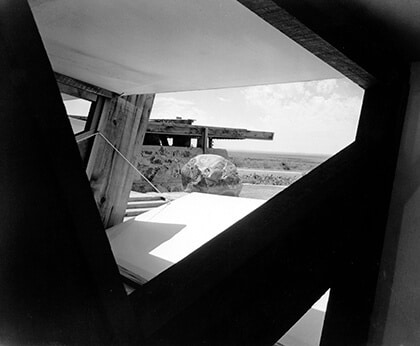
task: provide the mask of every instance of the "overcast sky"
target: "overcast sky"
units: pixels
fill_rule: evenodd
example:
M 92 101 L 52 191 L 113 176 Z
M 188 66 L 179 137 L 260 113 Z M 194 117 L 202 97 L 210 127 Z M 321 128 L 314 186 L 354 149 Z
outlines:
M 215 141 L 215 146 L 233 150 L 249 150 L 279 152 L 300 153 L 334 154 L 349 144 L 354 140 L 359 117 L 363 93 L 363 89 L 346 79 L 338 79 L 229 89 L 157 94 L 150 118 L 166 118 L 170 119 L 179 116 L 196 120 L 195 124 L 202 125 L 245 128 L 251 130 L 257 130 L 274 132 L 274 141 L 245 140 Z M 68 114 L 87 114 L 89 103 L 76 100 L 66 102 Z
M 248 150 L 301 153 L 333 154 L 348 145 L 354 140 L 359 117 L 363 94 L 363 90 L 353 83 L 344 78 L 338 79 L 240 88 L 190 92 L 169 93 L 156 95 L 151 118 L 173 118 L 178 117 L 196 119 L 194 124 L 245 128 L 251 130 L 271 131 L 275 133 L 273 141 L 247 140 L 215 141 L 215 146 L 235 150 Z

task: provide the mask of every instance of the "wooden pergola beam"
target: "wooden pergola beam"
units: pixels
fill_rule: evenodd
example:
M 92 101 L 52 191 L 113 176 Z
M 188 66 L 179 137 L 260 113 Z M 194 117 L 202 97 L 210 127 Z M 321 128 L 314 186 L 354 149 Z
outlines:
M 159 122 L 149 121 L 146 133 L 150 134 L 165 135 L 178 135 L 199 138 L 203 136 L 203 131 L 207 129 L 208 133 L 208 138 L 215 139 L 250 139 L 269 140 L 273 140 L 274 136 L 274 132 L 260 131 L 255 131 L 237 128 L 213 127 L 195 125 L 181 124 L 166 124 Z M 70 118 L 83 121 L 87 121 L 87 117 L 78 115 L 68 115 Z
M 146 133 L 164 135 L 180 135 L 199 138 L 202 137 L 204 129 L 208 129 L 208 138 L 217 139 L 248 139 L 269 140 L 273 140 L 274 134 L 273 132 L 259 131 L 252 131 L 245 129 L 236 128 L 214 127 L 183 124 L 171 123 L 172 124 L 150 121 Z

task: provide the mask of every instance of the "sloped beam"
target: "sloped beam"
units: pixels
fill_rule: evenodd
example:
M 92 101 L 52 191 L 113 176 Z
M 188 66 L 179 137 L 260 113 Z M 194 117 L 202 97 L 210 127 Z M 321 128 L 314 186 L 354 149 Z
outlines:
M 400 79 L 391 83 L 378 85 L 366 90 L 356 140 L 362 149 L 365 160 L 364 172 L 370 172 L 362 184 L 362 194 L 358 202 L 360 213 L 356 226 L 361 238 L 350 238 L 346 250 L 341 253 L 342 272 L 335 276 L 331 288 L 330 297 L 321 340 L 321 346 L 344 345 L 369 345 L 369 332 L 372 328 L 377 330 L 382 327 L 377 324 L 373 324 L 373 305 L 375 300 L 377 283 L 382 252 L 391 193 L 393 183 L 408 92 L 408 68 L 400 67 Z M 392 276 L 392 272 L 387 272 L 387 277 Z
M 356 11 L 350 2 L 340 2 L 328 1 L 328 14 L 318 7 L 317 1 L 303 0 L 298 1 L 292 0 L 237 0 L 275 28 L 282 32 L 325 62 L 362 87 L 367 88 L 377 82 L 398 78 L 398 69 L 394 67 L 403 61 L 389 45 L 385 32 L 364 16 L 365 12 Z

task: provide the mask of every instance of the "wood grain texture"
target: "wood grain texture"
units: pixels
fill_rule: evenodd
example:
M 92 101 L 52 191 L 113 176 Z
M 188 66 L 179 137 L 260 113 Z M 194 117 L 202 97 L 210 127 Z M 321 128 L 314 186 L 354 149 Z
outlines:
M 102 137 L 96 136 L 87 168 L 87 172 L 98 208 L 100 212 L 104 226 L 107 228 L 122 222 L 134 177 L 133 169 Z M 146 131 L 151 109 L 154 99 L 154 94 L 141 95 L 115 98 L 106 100 L 98 127 L 98 131 L 104 135 L 134 166 L 138 163 L 136 153 L 140 152 Z
M 208 138 L 219 139 L 249 139 L 272 140 L 274 136 L 274 132 L 258 131 L 253 131 L 245 129 L 237 128 L 216 127 L 193 125 L 177 123 L 170 123 L 150 121 L 147 129 L 147 133 L 154 134 L 180 135 L 194 137 L 198 138 L 202 137 L 204 129 L 208 129 Z

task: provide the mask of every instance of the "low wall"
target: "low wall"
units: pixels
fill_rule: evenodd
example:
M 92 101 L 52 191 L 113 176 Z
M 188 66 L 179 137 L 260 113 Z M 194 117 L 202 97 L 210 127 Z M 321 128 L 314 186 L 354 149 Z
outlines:
M 166 146 L 150 146 L 144 145 L 141 154 L 137 167 L 140 172 L 148 179 L 162 192 L 172 192 L 183 191 L 181 176 L 181 168 L 192 158 L 203 153 L 202 148 L 193 148 Z M 140 192 L 150 192 L 155 191 L 147 182 L 136 173 L 133 185 L 133 190 Z M 227 151 L 223 149 L 208 149 L 208 154 L 215 154 L 229 159 Z

